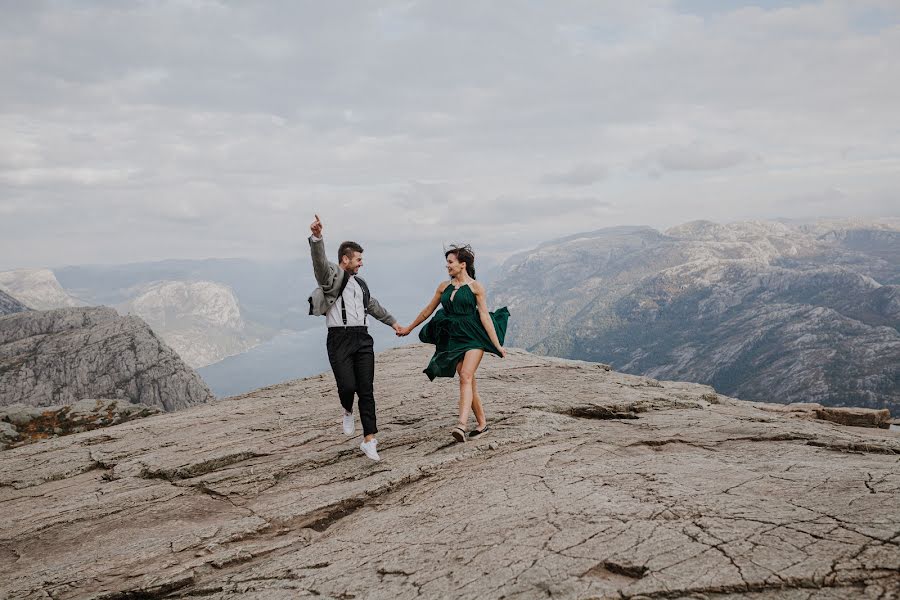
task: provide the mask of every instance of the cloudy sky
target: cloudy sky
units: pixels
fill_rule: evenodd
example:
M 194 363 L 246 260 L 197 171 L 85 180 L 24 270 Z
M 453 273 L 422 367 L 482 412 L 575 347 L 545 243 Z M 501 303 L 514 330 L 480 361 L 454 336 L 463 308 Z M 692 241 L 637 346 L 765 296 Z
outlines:
M 496 257 L 569 232 L 640 223 L 660 228 L 699 218 L 726 221 L 751 218 L 900 215 L 900 4 L 894 0 L 731 3 L 717 0 L 571 1 L 230 2 L 211 0 L 0 2 L 0 268 L 224 256 L 285 257 L 303 252 L 312 212 L 320 213 L 330 239 L 355 238 L 365 245 L 426 249 L 461 239 Z

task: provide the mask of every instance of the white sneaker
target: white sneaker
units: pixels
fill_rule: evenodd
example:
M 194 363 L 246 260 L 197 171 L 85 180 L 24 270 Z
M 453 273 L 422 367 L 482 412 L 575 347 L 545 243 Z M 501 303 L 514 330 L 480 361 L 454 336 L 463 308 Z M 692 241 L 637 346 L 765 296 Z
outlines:
M 364 442 L 360 444 L 360 448 L 367 457 L 375 461 L 379 461 L 380 459 L 376 449 L 377 439 L 373 439 L 369 442 Z
M 343 431 L 345 435 L 350 436 L 354 434 L 355 430 L 355 420 L 353 414 L 345 411 L 344 414 L 342 423 Z

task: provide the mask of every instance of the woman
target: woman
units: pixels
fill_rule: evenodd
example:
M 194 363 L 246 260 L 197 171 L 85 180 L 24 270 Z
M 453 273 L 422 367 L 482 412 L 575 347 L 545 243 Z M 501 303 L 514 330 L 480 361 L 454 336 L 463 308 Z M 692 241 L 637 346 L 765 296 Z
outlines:
M 429 303 L 409 326 L 402 329 L 398 334 L 406 335 L 431 316 L 440 303 L 442 307 L 420 332 L 418 337 L 422 342 L 434 344 L 437 350 L 424 371 L 432 381 L 435 377 L 452 377 L 458 373 L 460 383 L 459 422 L 450 432 L 459 443 L 483 435 L 488 429 L 475 378 L 475 374 L 485 351 L 505 358 L 506 352 L 502 345 L 510 312 L 504 307 L 491 314 L 488 310 L 484 286 L 475 280 L 474 253 L 469 245 L 460 247 L 453 247 L 445 252 L 446 266 L 450 279 L 441 283 Z M 470 432 L 466 431 L 470 410 L 474 413 L 478 427 Z

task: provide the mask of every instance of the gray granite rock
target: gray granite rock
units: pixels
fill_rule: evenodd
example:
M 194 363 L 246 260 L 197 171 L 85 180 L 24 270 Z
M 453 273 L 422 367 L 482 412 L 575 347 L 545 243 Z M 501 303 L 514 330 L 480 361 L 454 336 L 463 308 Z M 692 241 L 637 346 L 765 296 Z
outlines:
M 507 359 L 485 358 L 477 380 L 491 427 L 485 438 L 458 445 L 447 434 L 456 417 L 457 381 L 428 382 L 420 372 L 432 349 L 412 345 L 378 355 L 376 382 L 381 462 L 373 463 L 358 451 L 359 437 L 344 437 L 339 423 L 341 412 L 330 372 L 186 410 L 14 448 L 0 454 L 0 597 L 12 599 L 137 598 L 257 599 L 302 598 L 517 598 L 833 600 L 851 598 L 896 598 L 900 590 L 900 432 L 852 427 L 775 412 L 723 396 L 702 385 L 659 381 L 608 371 L 598 365 L 536 356 L 513 350 Z
M 886 408 L 881 410 L 858 408 L 844 408 L 824 407 L 816 411 L 817 418 L 830 421 L 849 426 L 887 428 L 889 427 L 890 413 Z
M 137 317 L 120 317 L 112 308 L 92 307 L 23 312 L 0 317 L 0 405 L 23 404 L 34 406 L 70 404 L 86 398 L 120 399 L 170 411 L 209 401 L 213 396 L 203 381 Z
M 18 430 L 13 424 L 4 421 L 0 421 L 0 451 L 16 443 L 20 440 L 20 436 Z
M 29 310 L 29 308 L 13 297 L 2 290 L 0 290 L 0 316 L 10 314 L 27 311 Z
M 804 418 L 820 419 L 848 426 L 879 428 L 887 429 L 891 426 L 890 412 L 886 409 L 872 409 L 848 407 L 824 407 L 817 403 L 796 403 L 784 405 L 778 405 L 763 403 L 753 403 L 753 405 L 765 411 L 782 413 Z

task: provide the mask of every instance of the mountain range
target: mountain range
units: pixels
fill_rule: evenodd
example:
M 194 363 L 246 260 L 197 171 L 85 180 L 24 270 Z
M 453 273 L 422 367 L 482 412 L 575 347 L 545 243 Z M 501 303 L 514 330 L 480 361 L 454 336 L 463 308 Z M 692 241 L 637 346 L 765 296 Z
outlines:
M 240 393 L 274 383 L 315 373 L 328 365 L 324 350 L 324 327 L 320 319 L 308 316 L 307 295 L 315 285 L 308 257 L 285 260 L 222 259 L 176 260 L 115 265 L 79 265 L 42 269 L 42 280 L 52 281 L 52 288 L 60 292 L 40 304 L 45 309 L 79 304 L 112 306 L 121 313 L 139 316 L 192 367 L 198 368 L 209 385 L 219 396 Z M 441 247 L 434 253 L 409 252 L 402 248 L 371 251 L 363 274 L 379 301 L 400 320 L 407 322 L 425 305 L 438 281 L 445 276 Z M 377 323 L 372 331 L 379 349 L 408 343 Z M 25 280 L 26 269 L 15 270 L 17 280 Z M 20 296 L 27 286 L 17 286 Z
M 821 223 L 745 222 L 726 225 L 697 220 L 660 232 L 647 227 L 619 227 L 584 233 L 542 244 L 533 250 L 513 256 L 504 264 L 501 277 L 493 284 L 494 304 L 508 305 L 513 315 L 506 343 L 543 354 L 609 363 L 624 372 L 709 384 L 724 393 L 745 399 L 775 402 L 818 402 L 826 405 L 889 408 L 897 416 L 900 408 L 900 230 L 894 223 Z
M 140 317 L 192 367 L 203 367 L 248 350 L 275 333 L 271 328 L 244 320 L 237 297 L 228 285 L 210 281 L 178 281 L 164 280 L 142 281 L 125 288 L 114 287 L 121 282 L 111 278 L 96 289 L 88 287 L 63 287 L 57 277 L 57 271 L 49 269 L 19 269 L 0 273 L 0 293 L 5 289 L 9 296 L 32 308 L 46 310 L 92 305 L 109 305 L 125 315 L 133 314 Z
M 306 314 L 305 295 L 312 283 L 311 267 L 299 261 L 258 261 L 247 259 L 218 259 L 188 260 L 172 259 L 153 262 L 112 265 L 77 265 L 54 268 L 53 271 L 63 287 L 75 296 L 90 304 L 116 306 L 128 302 L 150 287 L 161 282 L 214 282 L 228 288 L 240 306 L 242 318 L 275 331 L 282 329 L 302 329 L 309 325 L 303 318 Z
M 520 346 L 538 353 L 610 363 L 625 372 L 705 383 L 738 397 L 778 402 L 807 401 L 839 406 L 887 407 L 898 414 L 900 227 L 897 221 L 822 220 L 813 222 L 746 222 L 723 225 L 705 221 L 688 222 L 663 232 L 647 227 L 619 227 L 567 236 L 512 257 L 499 269 L 478 269 L 488 282 L 491 306 L 507 305 L 514 311 L 506 346 Z M 191 366 L 196 367 L 217 395 L 236 394 L 284 380 L 309 375 L 327 366 L 320 341 L 320 320 L 307 316 L 306 294 L 315 285 L 306 258 L 268 262 L 243 259 L 175 260 L 125 265 L 92 265 L 0 273 L 0 291 L 6 289 L 22 308 L 105 304 L 144 320 Z M 373 255 L 364 273 L 379 300 L 403 323 L 424 305 L 434 285 L 444 277 L 441 254 Z M 404 343 L 375 326 L 379 350 Z

